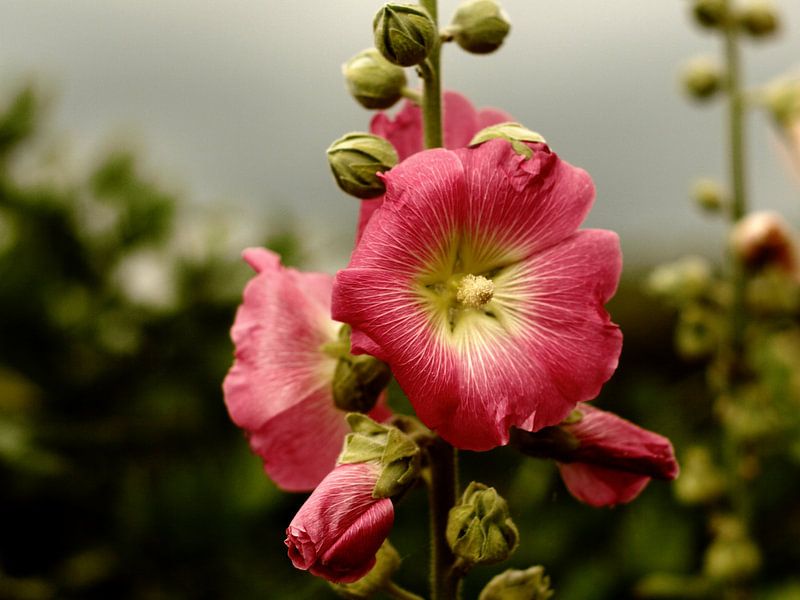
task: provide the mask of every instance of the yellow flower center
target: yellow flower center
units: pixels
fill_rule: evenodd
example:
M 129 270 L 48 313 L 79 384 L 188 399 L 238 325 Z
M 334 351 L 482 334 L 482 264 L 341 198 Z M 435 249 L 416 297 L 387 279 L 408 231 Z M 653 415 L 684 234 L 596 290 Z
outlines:
M 494 297 L 494 285 L 492 281 L 480 275 L 467 274 L 461 280 L 458 285 L 456 292 L 456 300 L 462 305 L 469 308 L 479 309 L 486 305 Z

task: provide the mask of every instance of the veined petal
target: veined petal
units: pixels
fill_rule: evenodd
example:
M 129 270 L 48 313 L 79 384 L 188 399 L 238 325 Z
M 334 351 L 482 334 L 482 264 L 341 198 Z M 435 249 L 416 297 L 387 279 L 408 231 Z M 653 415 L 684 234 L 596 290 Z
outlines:
M 559 463 L 558 465 L 563 481 L 571 493 L 580 500 L 594 507 L 612 506 L 629 502 L 636 498 L 650 481 L 651 477 L 580 463 L 573 463 L 565 464 Z
M 542 250 L 572 234 L 583 221 L 594 201 L 595 189 L 590 177 L 585 171 L 561 160 L 543 144 L 531 144 L 535 154 L 529 159 L 516 153 L 510 144 L 504 140 L 498 139 L 484 143 L 476 148 L 456 150 L 464 165 L 467 191 L 463 216 L 465 229 L 490 239 L 493 243 L 513 248 L 524 257 Z
M 258 429 L 270 418 L 313 394 L 332 379 L 336 361 L 319 350 L 323 344 L 335 338 L 338 326 L 329 317 L 330 276 L 319 273 L 302 273 L 281 266 L 277 255 L 262 249 L 247 249 L 243 255 L 258 273 L 245 287 L 243 304 L 239 307 L 231 334 L 236 347 L 236 360 L 223 385 L 227 406 L 234 423 L 246 429 Z

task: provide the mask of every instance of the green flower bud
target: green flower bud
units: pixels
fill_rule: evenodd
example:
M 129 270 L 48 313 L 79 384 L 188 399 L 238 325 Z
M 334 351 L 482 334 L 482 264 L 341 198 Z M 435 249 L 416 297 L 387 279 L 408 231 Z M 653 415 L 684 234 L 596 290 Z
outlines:
M 381 473 L 373 490 L 373 498 L 383 498 L 395 496 L 407 490 L 416 480 L 419 473 L 421 458 L 419 447 L 409 436 L 394 427 L 377 423 L 365 415 L 358 413 L 347 414 L 347 420 L 353 432 L 346 436 L 344 449 L 338 460 L 339 464 L 375 462 L 381 466 Z
M 512 122 L 507 122 L 489 126 L 476 133 L 470 142 L 469 146 L 475 146 L 493 139 L 499 138 L 508 140 L 511 144 L 515 152 L 528 158 L 532 158 L 533 152 L 525 143 L 546 143 L 545 139 L 539 134 L 526 128 L 518 123 Z
M 493 52 L 501 46 L 510 29 L 510 23 L 507 16 L 495 0 L 466 0 L 457 9 L 450 26 L 447 30 L 448 36 L 452 36 L 461 48 L 469 52 L 477 54 L 484 54 Z
M 376 174 L 390 170 L 398 161 L 398 156 L 392 144 L 383 138 L 372 134 L 355 132 L 350 133 L 335 141 L 326 151 L 329 163 L 337 183 L 342 190 L 349 194 L 362 199 L 378 197 L 385 192 L 385 184 Z
M 758 571 L 761 565 L 761 555 L 759 549 L 748 536 L 742 524 L 734 517 L 717 517 L 713 526 L 716 531 L 715 538 L 706 550 L 703 569 L 705 574 L 714 580 L 726 582 L 739 582 L 748 580 Z
M 349 92 L 361 105 L 368 109 L 386 109 L 395 104 L 402 96 L 403 90 L 407 84 L 405 72 L 402 68 L 390 63 L 373 47 L 360 52 L 343 65 L 342 69 Z
M 385 589 L 390 582 L 394 574 L 399 568 L 401 564 L 401 559 L 398 553 L 387 539 L 379 549 L 376 555 L 376 564 L 364 577 L 352 583 L 346 584 L 331 584 L 331 586 L 339 596 L 352 600 L 368 600 L 375 597 L 379 592 Z
M 711 28 L 716 28 L 721 26 L 724 22 L 726 18 L 726 4 L 725 0 L 695 0 L 692 6 L 692 12 L 697 22 L 704 27 Z
M 426 10 L 418 5 L 388 3 L 379 10 L 374 19 L 373 24 L 375 46 L 383 57 L 393 64 L 405 67 L 413 66 L 423 62 L 438 42 L 438 32 L 434 22 Z
M 785 79 L 773 83 L 766 88 L 763 95 L 763 103 L 777 124 L 785 128 L 790 127 L 793 122 L 800 118 L 800 80 Z
M 718 348 L 722 327 L 718 313 L 700 304 L 690 304 L 681 311 L 676 328 L 676 345 L 679 354 L 688 359 L 699 359 L 710 355 Z
M 450 510 L 446 532 L 448 544 L 455 555 L 468 565 L 487 564 L 497 563 L 509 557 L 517 547 L 519 539 L 518 530 L 510 517 L 507 502 L 497 494 L 495 489 L 476 482 L 471 482 L 465 491 L 459 503 Z
M 695 181 L 692 186 L 691 195 L 694 201 L 704 210 L 711 213 L 720 211 L 725 204 L 725 195 L 721 185 L 715 180 L 708 178 L 703 178 Z
M 690 255 L 673 262 L 661 265 L 652 271 L 647 280 L 647 290 L 656 295 L 663 297 L 675 304 L 680 305 L 706 295 L 710 291 L 713 281 L 711 264 L 704 258 L 699 256 Z
M 688 449 L 681 463 L 681 474 L 674 484 L 674 491 L 678 500 L 688 505 L 705 504 L 710 504 L 717 500 L 724 492 L 726 488 L 725 476 L 713 463 L 710 453 L 706 447 L 695 446 Z
M 550 578 L 546 575 L 542 566 L 536 566 L 523 570 L 509 569 L 491 579 L 479 596 L 479 600 L 548 600 L 556 593 L 550 589 Z
M 365 413 L 370 411 L 375 405 L 380 394 L 388 384 L 391 378 L 391 371 L 387 364 L 369 355 L 353 355 L 349 353 L 350 343 L 350 326 L 345 324 L 340 328 L 337 342 L 333 343 L 328 347 L 330 354 L 338 358 L 333 380 L 333 395 L 336 406 L 344 411 Z
M 750 0 L 747 4 L 741 8 L 737 16 L 739 25 L 749 34 L 754 37 L 765 37 L 775 33 L 779 27 L 779 18 L 774 4 L 768 0 Z
M 714 61 L 705 57 L 696 57 L 688 62 L 685 66 L 682 73 L 682 82 L 687 93 L 693 98 L 699 100 L 705 100 L 711 98 L 721 89 L 723 77 L 720 69 Z

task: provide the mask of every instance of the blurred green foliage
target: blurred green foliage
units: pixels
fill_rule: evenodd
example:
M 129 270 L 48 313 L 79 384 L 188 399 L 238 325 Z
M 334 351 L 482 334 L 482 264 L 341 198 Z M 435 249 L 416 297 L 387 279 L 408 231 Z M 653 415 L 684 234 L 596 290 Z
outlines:
M 334 598 L 324 582 L 292 568 L 283 545 L 284 529 L 305 497 L 282 493 L 269 482 L 225 412 L 220 386 L 233 354 L 227 333 L 249 271 L 242 262 L 220 250 L 211 222 L 202 252 L 183 251 L 179 243 L 189 226 L 180 198 L 142 174 L 139 160 L 129 151 L 113 151 L 85 174 L 27 171 L 21 166 L 34 153 L 43 115 L 39 94 L 26 87 L 0 106 L 0 600 L 69 598 Z M 676 577 L 698 571 L 709 536 L 702 511 L 675 503 L 670 486 L 654 481 L 636 502 L 611 510 L 591 509 L 568 496 L 552 464 L 521 457 L 508 448 L 488 453 L 461 453 L 462 483 L 475 479 L 495 487 L 507 500 L 521 536 L 520 548 L 507 564 L 476 568 L 466 579 L 465 597 L 472 599 L 493 575 L 508 568 L 544 564 L 560 600 L 627 599 L 646 586 L 663 592 Z M 630 273 L 610 308 L 626 337 L 620 368 L 597 403 L 672 439 L 679 455 L 715 428 L 702 365 L 679 362 L 672 351 L 674 316 L 641 292 L 638 274 Z M 800 585 L 794 574 L 800 561 L 800 481 L 796 461 L 782 460 L 766 464 L 754 500 L 764 557 L 762 598 L 795 598 Z M 418 592 L 426 589 L 428 556 L 426 502 L 422 490 L 416 488 L 399 505 L 392 540 L 404 560 L 397 581 Z M 289 264 L 302 263 L 302 247 L 290 232 L 263 238 Z M 791 365 L 769 371 L 776 390 L 793 382 Z M 675 574 L 644 582 L 645 575 L 657 572 Z M 677 588 L 685 595 L 692 588 L 682 579 Z M 399 388 L 392 387 L 398 407 L 403 402 Z M 798 345 L 792 338 L 773 351 Z

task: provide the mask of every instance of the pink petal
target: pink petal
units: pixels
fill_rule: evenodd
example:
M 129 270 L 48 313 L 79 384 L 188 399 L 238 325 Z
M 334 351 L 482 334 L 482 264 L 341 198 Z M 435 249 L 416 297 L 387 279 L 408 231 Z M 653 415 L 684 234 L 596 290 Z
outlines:
M 336 360 L 321 350 L 322 344 L 335 340 L 340 325 L 330 318 L 330 298 L 332 278 L 327 274 L 305 273 L 282 267 L 278 255 L 263 249 L 247 249 L 243 256 L 258 273 L 246 286 L 243 303 L 238 310 L 232 333 L 236 348 L 236 359 L 223 384 L 226 404 L 233 421 L 245 430 L 252 450 L 263 459 L 265 470 L 277 485 L 291 492 L 312 490 L 334 466 L 348 428 L 343 413 L 335 408 L 332 392 L 332 383 Z M 370 416 L 383 421 L 390 416 L 384 395 Z
M 375 554 L 391 530 L 394 514 L 392 502 L 388 498 L 376 499 L 371 495 L 378 476 L 378 469 L 375 465 L 367 463 L 341 465 L 328 474 L 303 505 L 288 527 L 286 542 L 290 559 L 297 568 L 306 570 L 334 582 L 348 582 L 357 580 L 371 569 L 375 561 Z
M 629 502 L 637 497 L 650 481 L 650 477 L 579 463 L 562 464 L 558 464 L 563 481 L 571 493 L 578 499 L 594 507 L 612 506 Z

